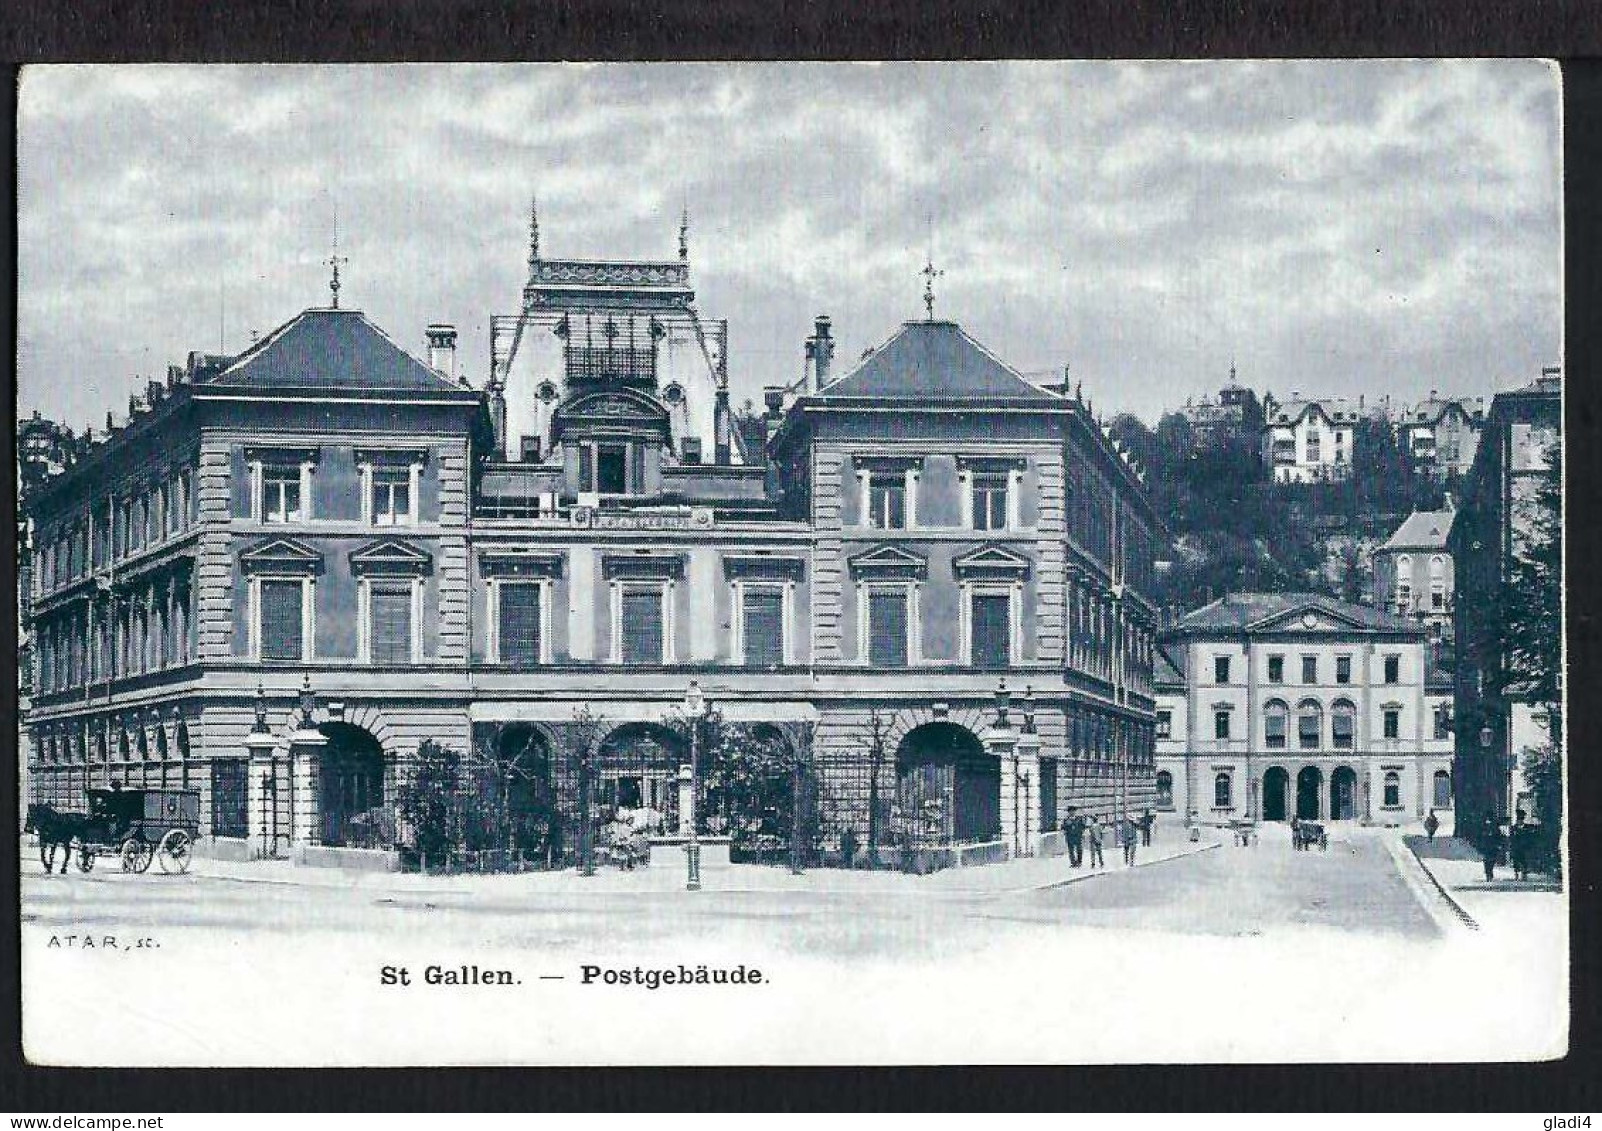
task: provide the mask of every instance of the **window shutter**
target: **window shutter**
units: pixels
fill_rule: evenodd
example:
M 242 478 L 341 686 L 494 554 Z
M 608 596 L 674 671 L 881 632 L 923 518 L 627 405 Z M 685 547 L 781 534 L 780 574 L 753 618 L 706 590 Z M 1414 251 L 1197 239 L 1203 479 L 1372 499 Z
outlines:
M 1009 660 L 1010 602 L 1006 596 L 980 595 L 972 598 L 971 637 L 971 662 L 974 667 L 984 669 L 1006 668 Z
M 1284 745 L 1286 733 L 1286 717 L 1283 713 L 1275 711 L 1267 714 L 1265 718 L 1265 735 L 1269 745 Z
M 621 638 L 623 663 L 658 664 L 662 662 L 663 649 L 662 596 L 657 592 L 626 592 L 621 596 L 622 615 Z
M 770 667 L 782 664 L 784 652 L 782 604 L 782 594 L 769 590 L 757 590 L 744 593 L 743 638 L 746 664 L 755 666 Z
M 498 617 L 499 657 L 502 662 L 519 666 L 538 665 L 541 657 L 540 624 L 540 588 L 537 584 L 503 582 L 499 586 L 499 613 Z
M 411 594 L 409 589 L 374 588 L 370 595 L 371 659 L 376 664 L 402 664 L 411 662 Z
M 260 594 L 261 608 L 261 624 L 260 641 L 262 659 L 301 660 L 303 655 L 302 584 L 298 581 L 262 581 Z
M 596 490 L 594 465 L 594 448 L 587 444 L 579 445 L 579 490 L 586 492 L 592 492 Z
M 884 668 L 898 668 L 907 666 L 907 598 L 905 592 L 877 592 L 869 594 L 869 662 L 874 666 Z

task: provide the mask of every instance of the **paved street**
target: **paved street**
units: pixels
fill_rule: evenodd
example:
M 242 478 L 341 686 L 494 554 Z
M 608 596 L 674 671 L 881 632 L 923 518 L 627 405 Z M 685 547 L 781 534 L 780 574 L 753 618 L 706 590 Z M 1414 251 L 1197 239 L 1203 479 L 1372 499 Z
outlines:
M 649 878 L 666 884 L 619 890 L 626 879 L 607 872 L 589 882 L 572 875 L 516 877 L 364 877 L 358 886 L 333 886 L 331 874 L 266 864 L 263 875 L 284 876 L 282 884 L 219 876 L 125 876 L 114 869 L 49 877 L 27 871 L 23 880 L 25 921 L 53 930 L 166 931 L 257 929 L 272 932 L 372 935 L 393 932 L 472 938 L 485 944 L 550 951 L 573 947 L 654 945 L 740 922 L 778 950 L 809 954 L 937 952 L 970 946 L 1012 923 L 1255 937 L 1289 926 L 1429 939 L 1437 930 L 1374 831 L 1335 832 L 1328 852 L 1292 852 L 1283 830 L 1269 827 L 1254 848 L 1187 846 L 1190 855 L 1096 875 L 1059 858 L 921 877 L 814 872 L 795 878 L 777 869 L 728 868 L 708 871 L 707 890 L 693 895 L 678 889 L 678 853 L 660 853 Z

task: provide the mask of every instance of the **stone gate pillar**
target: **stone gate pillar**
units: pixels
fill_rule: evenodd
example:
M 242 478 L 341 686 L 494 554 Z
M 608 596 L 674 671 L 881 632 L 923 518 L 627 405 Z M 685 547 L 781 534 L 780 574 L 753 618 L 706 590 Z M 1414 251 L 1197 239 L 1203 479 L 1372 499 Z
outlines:
M 1010 856 L 1023 852 L 1022 828 L 1025 817 L 1021 810 L 1022 798 L 1019 790 L 1015 757 L 1017 752 L 1018 734 L 1011 727 L 997 726 L 986 731 L 980 737 L 988 754 L 998 759 L 1000 770 L 1000 797 L 1001 837 Z
M 328 739 L 318 730 L 304 725 L 291 734 L 288 777 L 292 795 L 289 807 L 290 827 L 287 831 L 291 844 L 316 846 L 321 844 L 320 772 L 322 755 Z
M 276 855 L 278 836 L 278 791 L 287 787 L 280 779 L 278 761 L 274 755 L 278 739 L 270 733 L 259 731 L 247 735 L 245 742 L 249 755 L 247 765 L 247 839 L 250 845 L 250 856 L 258 859 Z

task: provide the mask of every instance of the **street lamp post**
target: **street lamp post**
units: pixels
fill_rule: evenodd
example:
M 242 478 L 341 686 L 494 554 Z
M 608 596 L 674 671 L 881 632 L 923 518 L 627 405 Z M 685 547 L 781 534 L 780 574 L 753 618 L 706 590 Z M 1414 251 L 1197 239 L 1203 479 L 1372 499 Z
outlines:
M 1496 780 L 1496 776 L 1501 770 L 1501 758 L 1493 764 L 1490 753 L 1490 749 L 1495 739 L 1495 731 L 1489 724 L 1489 713 L 1479 733 L 1479 740 L 1482 751 L 1482 775 L 1487 785 L 1485 798 L 1489 805 L 1488 817 L 1500 823 L 1499 804 L 1498 794 L 1502 792 Z
M 685 698 L 685 712 L 689 721 L 690 741 L 690 785 L 687 808 L 689 839 L 686 846 L 687 862 L 687 876 L 686 891 L 697 891 L 701 890 L 700 869 L 700 848 L 697 824 L 696 800 L 699 783 L 699 725 L 706 708 L 705 697 L 696 680 L 691 679 Z

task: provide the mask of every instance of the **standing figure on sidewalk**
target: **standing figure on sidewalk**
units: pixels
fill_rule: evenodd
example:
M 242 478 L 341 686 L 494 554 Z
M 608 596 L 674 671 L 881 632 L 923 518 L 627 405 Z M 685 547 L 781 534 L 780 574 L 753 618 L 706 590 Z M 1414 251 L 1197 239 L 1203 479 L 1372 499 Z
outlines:
M 1082 867 L 1086 823 L 1075 807 L 1069 807 L 1068 814 L 1063 826 L 1071 868 Z
M 1528 878 L 1529 866 L 1529 846 L 1531 827 L 1527 822 L 1525 810 L 1517 809 L 1515 820 L 1509 831 L 1509 852 L 1510 862 L 1517 879 L 1524 880 Z
M 1303 846 L 1300 830 L 1300 820 L 1298 816 L 1292 816 L 1290 823 L 1290 828 L 1293 850 L 1301 850 Z
M 1503 843 L 1501 831 L 1494 815 L 1486 817 L 1480 833 L 1479 846 L 1484 872 L 1484 877 L 1487 882 L 1494 880 L 1494 869 L 1500 858 Z
M 1134 866 L 1139 833 L 1136 821 L 1132 817 L 1126 816 L 1119 822 L 1118 829 L 1119 840 L 1123 851 L 1123 861 L 1126 867 Z
M 1432 842 L 1438 830 L 1440 822 L 1432 807 L 1429 811 L 1423 824 L 1428 840 Z
M 1104 867 L 1103 850 L 1103 828 L 1098 817 L 1093 814 L 1088 819 L 1086 830 L 1090 853 L 1090 867 Z
M 1148 807 L 1145 811 L 1141 820 L 1141 841 L 1143 847 L 1150 847 L 1152 834 L 1155 818 L 1153 813 Z

